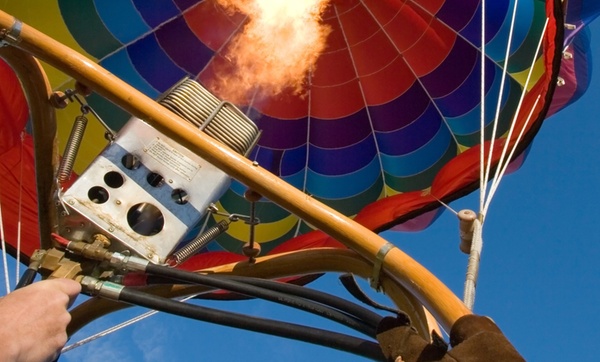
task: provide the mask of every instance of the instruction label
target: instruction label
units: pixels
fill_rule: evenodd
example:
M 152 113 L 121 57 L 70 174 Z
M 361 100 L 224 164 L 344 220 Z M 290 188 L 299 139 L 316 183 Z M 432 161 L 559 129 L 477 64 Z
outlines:
M 200 165 L 171 146 L 157 137 L 146 149 L 146 153 L 159 162 L 189 181 L 194 177 L 201 167 Z

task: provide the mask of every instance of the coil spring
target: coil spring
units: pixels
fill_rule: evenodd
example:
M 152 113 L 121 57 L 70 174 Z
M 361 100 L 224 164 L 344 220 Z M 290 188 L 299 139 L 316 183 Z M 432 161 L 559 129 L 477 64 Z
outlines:
M 182 263 L 203 248 L 211 241 L 215 239 L 227 230 L 231 220 L 221 220 L 220 222 L 210 228 L 205 232 L 198 236 L 184 247 L 179 250 L 167 258 L 167 263 L 173 266 L 176 266 Z
M 58 180 L 61 184 L 70 178 L 73 166 L 86 128 L 88 120 L 84 115 L 81 115 L 76 118 L 64 151 L 62 160 L 61 160 L 58 172 Z

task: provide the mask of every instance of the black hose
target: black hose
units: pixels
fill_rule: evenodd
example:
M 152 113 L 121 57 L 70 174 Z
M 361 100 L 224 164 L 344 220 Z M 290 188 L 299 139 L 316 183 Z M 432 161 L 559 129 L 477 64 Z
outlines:
M 383 317 L 369 309 L 357 304 L 344 299 L 321 291 L 290 283 L 252 277 L 240 276 L 225 274 L 216 274 L 210 276 L 213 278 L 220 278 L 232 280 L 247 284 L 253 285 L 267 289 L 292 295 L 311 300 L 334 308 L 354 317 L 375 328 L 376 328 Z M 216 293 L 200 294 L 194 299 L 219 300 L 227 301 L 234 300 L 251 299 L 251 297 L 234 292 L 229 293 Z M 173 283 L 173 279 L 160 276 L 147 276 L 146 281 L 148 285 Z
M 226 278 L 253 285 L 285 293 L 309 299 L 337 309 L 343 312 L 353 316 L 376 329 L 382 319 L 380 315 L 366 308 L 339 297 L 316 290 L 296 285 L 269 280 L 257 278 L 241 276 L 223 275 L 216 275 L 213 277 Z
M 234 301 L 255 299 L 256 298 L 229 291 L 221 291 L 207 292 L 194 296 L 194 299 L 201 300 L 230 301 Z M 320 278 L 324 274 L 320 273 L 318 274 L 310 274 L 301 276 L 297 276 L 284 282 L 287 285 L 296 285 L 306 290 L 306 285 Z M 170 284 L 174 283 L 172 279 L 154 275 L 145 274 L 143 278 L 145 285 Z M 136 279 L 131 286 L 135 285 L 139 285 L 140 281 Z M 212 274 L 215 275 L 231 275 L 229 274 Z M 275 283 L 283 283 L 278 281 L 272 281 Z M 264 280 L 266 279 L 254 278 L 257 279 Z M 272 289 L 271 287 L 266 289 Z
M 32 284 L 35 279 L 37 275 L 37 270 L 31 268 L 27 268 L 19 280 L 15 288 L 15 289 L 19 289 L 26 286 Z
M 118 299 L 124 302 L 166 312 L 172 314 L 217 324 L 293 339 L 328 347 L 380 361 L 386 361 L 377 343 L 359 338 L 335 332 L 289 323 L 223 311 L 205 307 L 183 303 L 149 294 L 130 288 L 123 288 Z
M 347 326 L 373 338 L 376 336 L 376 325 L 370 325 L 352 316 L 321 304 L 300 298 L 280 292 L 245 284 L 234 280 L 184 271 L 153 264 L 149 264 L 146 268 L 146 272 L 173 279 L 232 291 L 300 309 L 315 314 L 319 315 Z
M 350 294 L 358 300 L 365 304 L 377 309 L 382 310 L 398 315 L 404 312 L 394 308 L 390 307 L 377 303 L 369 298 L 360 288 L 352 274 L 345 274 L 339 277 L 339 279 L 342 283 L 342 284 Z

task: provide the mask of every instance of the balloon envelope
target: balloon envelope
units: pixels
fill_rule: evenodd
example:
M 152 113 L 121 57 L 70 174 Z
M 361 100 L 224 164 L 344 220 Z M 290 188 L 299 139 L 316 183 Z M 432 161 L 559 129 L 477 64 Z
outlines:
M 485 19 L 485 55 L 482 63 L 481 7 L 479 1 L 429 0 L 407 2 L 388 0 L 331 0 L 322 15 L 322 22 L 329 30 L 325 47 L 303 81 L 304 89 L 298 93 L 289 88 L 268 97 L 250 97 L 238 103 L 264 132 L 250 158 L 307 194 L 331 206 L 377 232 L 394 226 L 405 230 L 423 229 L 438 216 L 439 200 L 449 201 L 477 188 L 479 175 L 480 120 L 483 113 L 486 142 L 497 137 L 496 150 L 505 142 L 514 144 L 516 136 L 505 139 L 512 120 L 527 131 L 520 151 L 531 141 L 549 106 L 559 70 L 563 38 L 556 17 L 562 16 L 553 1 L 520 1 L 517 6 L 514 31 L 510 30 L 514 3 L 510 1 L 488 1 Z M 58 0 L 45 2 L 21 1 L 2 5 L 2 9 L 85 54 L 153 99 L 187 75 L 209 86 L 232 70 L 225 50 L 250 21 L 247 15 L 225 9 L 215 1 L 169 0 L 149 2 L 140 0 L 111 2 Z M 263 199 L 256 204 L 259 221 L 255 235 L 265 254 L 314 246 L 340 246 L 336 242 L 278 206 Z M 248 237 L 248 225 L 234 222 L 228 233 L 209 245 L 197 265 L 212 265 L 240 258 L 239 254 Z M 23 100 L 11 101 L 1 109 L 3 145 L 18 138 L 24 126 L 26 110 Z M 93 125 L 87 134 L 75 169 L 80 173 L 105 145 L 102 128 Z M 236 181 L 218 203 L 219 208 L 229 213 L 249 214 L 250 204 L 243 197 L 246 187 Z M 113 129 L 119 129 L 130 116 L 95 94 L 87 101 Z M 64 144 L 77 109 L 64 110 L 58 132 Z M 49 79 L 55 88 L 73 87 L 72 80 L 48 66 Z M 23 243 L 36 245 L 34 226 Z M 35 220 L 35 206 L 22 212 Z M 14 246 L 16 229 L 6 239 Z M 496 136 L 491 135 L 495 117 L 498 122 Z M 36 193 L 30 188 L 26 192 L 33 201 Z M 516 112 L 525 87 L 521 111 Z M 5 154 L 11 161 L 22 156 Z M 216 215 L 207 224 L 221 220 Z M 532 66 L 531 81 L 525 83 Z M 531 123 L 524 125 L 531 112 Z M 541 41 L 541 52 L 535 52 Z M 3 203 L 8 193 L 2 192 Z

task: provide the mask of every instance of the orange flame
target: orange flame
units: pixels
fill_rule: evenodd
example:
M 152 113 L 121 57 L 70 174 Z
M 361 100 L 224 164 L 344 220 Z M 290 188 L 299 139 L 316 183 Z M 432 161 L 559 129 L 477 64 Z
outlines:
M 234 70 L 209 86 L 222 98 L 237 103 L 245 103 L 250 97 L 275 96 L 285 89 L 291 88 L 295 94 L 302 94 L 309 70 L 313 70 L 321 52 L 325 49 L 326 39 L 330 32 L 330 28 L 320 22 L 329 0 L 217 0 L 218 3 L 233 12 L 241 12 L 247 16 L 247 21 L 243 30 L 228 45 L 223 54 Z

